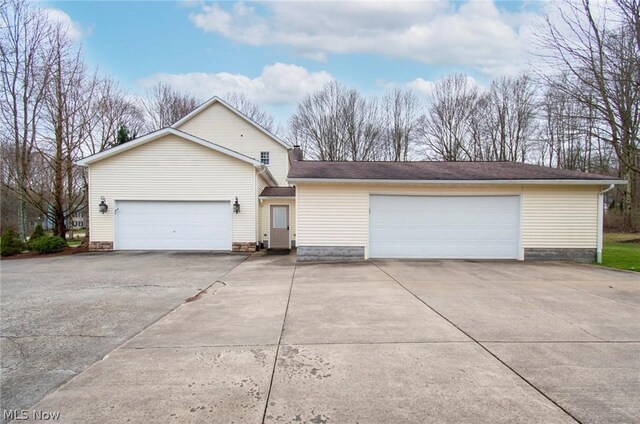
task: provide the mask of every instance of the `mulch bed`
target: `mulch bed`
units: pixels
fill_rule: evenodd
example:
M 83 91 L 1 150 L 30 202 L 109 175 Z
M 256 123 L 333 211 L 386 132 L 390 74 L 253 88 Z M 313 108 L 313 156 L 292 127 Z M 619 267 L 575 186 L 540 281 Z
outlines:
M 36 252 L 25 252 L 11 256 L 7 257 L 2 257 L 2 260 L 9 259 L 18 259 L 39 258 L 48 257 L 67 256 L 75 254 L 89 252 L 88 247 L 78 246 L 80 247 L 67 247 L 60 252 L 44 254 Z

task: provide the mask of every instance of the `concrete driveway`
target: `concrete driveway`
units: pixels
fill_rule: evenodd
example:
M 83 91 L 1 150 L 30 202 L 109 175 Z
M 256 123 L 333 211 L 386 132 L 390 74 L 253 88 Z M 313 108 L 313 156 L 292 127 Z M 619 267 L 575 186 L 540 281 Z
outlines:
M 450 261 L 378 261 L 354 264 L 294 265 L 294 256 L 254 256 L 235 268 L 195 300 L 180 306 L 36 405 L 34 409 L 60 413 L 62 422 L 208 422 L 233 423 L 286 422 L 341 423 L 452 422 L 639 422 L 640 412 L 640 275 L 580 265 L 541 263 Z
M 232 255 L 160 252 L 156 253 L 131 252 L 125 253 L 90 254 L 32 259 L 3 260 L 0 288 L 1 323 L 0 327 L 1 379 L 1 402 L 3 410 L 29 408 L 48 393 L 70 379 L 177 306 L 214 282 L 221 276 L 245 259 L 247 255 Z

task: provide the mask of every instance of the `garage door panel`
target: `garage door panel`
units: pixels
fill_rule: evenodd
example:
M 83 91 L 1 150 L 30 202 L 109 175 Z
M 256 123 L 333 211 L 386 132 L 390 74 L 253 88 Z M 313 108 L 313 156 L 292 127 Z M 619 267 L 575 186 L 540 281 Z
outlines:
M 369 245 L 369 256 L 373 258 L 492 258 L 496 259 L 519 258 L 519 243 L 520 201 L 518 196 L 394 196 L 370 195 Z
M 116 249 L 155 250 L 231 250 L 231 214 L 229 202 L 144 201 L 118 201 L 116 215 Z

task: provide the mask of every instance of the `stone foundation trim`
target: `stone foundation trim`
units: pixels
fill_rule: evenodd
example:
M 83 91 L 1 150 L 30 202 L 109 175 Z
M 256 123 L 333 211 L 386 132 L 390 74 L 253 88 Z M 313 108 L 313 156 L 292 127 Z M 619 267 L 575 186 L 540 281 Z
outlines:
M 330 262 L 353 261 L 357 261 L 364 260 L 365 252 L 365 247 L 361 246 L 297 246 L 297 262 Z
M 524 260 L 560 260 L 587 263 L 592 263 L 596 261 L 596 248 L 524 248 Z
M 113 242 L 107 241 L 93 241 L 89 243 L 89 250 L 92 251 L 109 251 L 113 250 Z
M 255 252 L 256 250 L 256 243 L 254 242 L 233 242 L 232 245 L 232 251 L 235 252 Z

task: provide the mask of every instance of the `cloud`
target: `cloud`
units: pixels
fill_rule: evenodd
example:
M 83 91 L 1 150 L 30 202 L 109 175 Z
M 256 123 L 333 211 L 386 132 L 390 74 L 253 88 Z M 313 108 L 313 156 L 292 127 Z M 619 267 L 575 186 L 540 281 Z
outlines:
M 254 46 L 279 45 L 287 46 L 302 57 L 323 61 L 331 54 L 367 53 L 416 60 L 428 64 L 472 67 L 488 75 L 515 73 L 525 64 L 527 39 L 525 35 L 527 23 L 533 20 L 533 12 L 509 12 L 498 9 L 492 1 L 471 1 L 460 3 L 434 2 L 394 2 L 364 1 L 336 2 L 272 2 L 253 7 L 239 2 L 229 6 L 206 4 L 190 15 L 192 22 L 205 32 L 216 33 L 233 41 Z
M 411 89 L 429 99 L 432 95 L 436 84 L 439 80 L 426 80 L 422 78 L 417 78 L 406 84 L 406 87 Z M 486 88 L 473 77 L 467 75 L 465 77 L 467 84 L 471 87 L 476 87 L 482 91 Z
M 83 35 L 87 35 L 90 33 L 90 29 L 84 28 L 78 23 L 72 20 L 70 16 L 62 10 L 53 8 L 48 8 L 43 10 L 51 21 L 61 24 L 65 28 L 67 29 L 67 33 L 70 38 L 75 41 L 79 40 Z
M 241 93 L 257 103 L 268 105 L 287 105 L 294 104 L 307 94 L 319 89 L 334 78 L 325 71 L 312 72 L 303 67 L 291 64 L 276 63 L 264 67 L 260 75 L 254 78 L 245 75 L 222 72 L 218 73 L 193 73 L 175 74 L 161 73 L 152 75 L 139 81 L 140 85 L 144 88 L 148 88 L 160 82 L 166 83 L 178 90 L 190 93 L 200 98 L 207 98 L 233 91 Z

